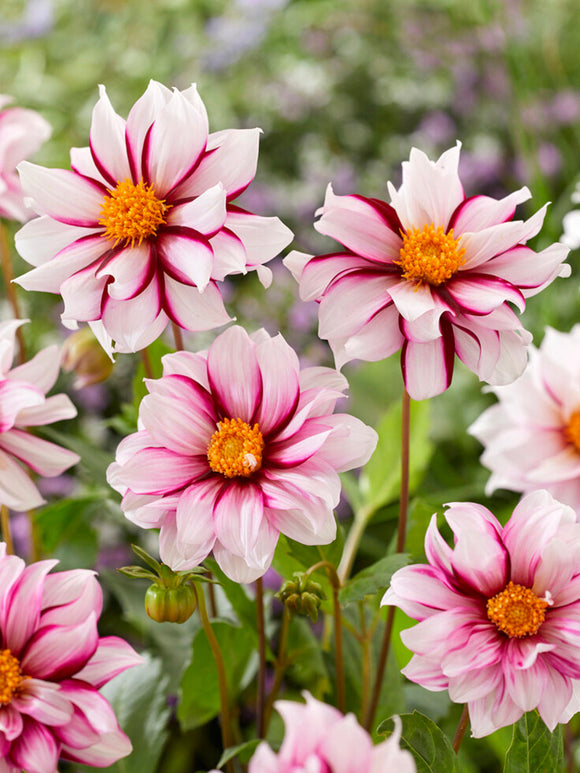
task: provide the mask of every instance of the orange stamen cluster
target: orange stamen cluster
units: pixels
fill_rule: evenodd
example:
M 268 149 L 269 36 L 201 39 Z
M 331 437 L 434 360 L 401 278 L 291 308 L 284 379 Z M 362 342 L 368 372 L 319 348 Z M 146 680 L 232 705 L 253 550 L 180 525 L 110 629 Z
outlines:
M 0 706 L 7 706 L 11 701 L 13 696 L 19 689 L 23 680 L 27 677 L 22 676 L 18 659 L 12 655 L 10 649 L 0 650 Z
M 545 619 L 545 612 L 548 602 L 535 595 L 531 589 L 514 583 L 510 581 L 504 590 L 487 601 L 487 616 L 497 627 L 501 631 L 509 636 L 518 638 L 536 634 Z
M 227 418 L 218 423 L 218 430 L 213 434 L 208 447 L 207 455 L 211 469 L 229 478 L 238 477 L 248 477 L 260 469 L 264 444 L 263 437 L 256 423 L 253 427 L 239 418 L 235 419 Z
M 394 262 L 403 269 L 402 277 L 408 281 L 416 283 L 418 288 L 423 281 L 434 286 L 438 286 L 451 278 L 464 262 L 463 256 L 466 250 L 459 247 L 459 240 L 453 237 L 453 228 L 446 234 L 441 226 L 436 227 L 431 223 L 421 230 L 413 228 L 402 234 L 403 240 L 403 246 L 400 251 L 400 260 Z
M 144 239 L 156 235 L 158 227 L 166 222 L 165 215 L 168 205 L 156 197 L 152 186 L 146 186 L 142 180 L 136 185 L 130 180 L 126 179 L 118 184 L 115 190 L 111 191 L 103 200 L 99 224 L 105 227 L 104 237 L 117 244 L 134 247 L 136 243 L 140 245 Z
M 571 416 L 568 424 L 564 431 L 565 436 L 567 441 L 574 445 L 577 451 L 580 452 L 580 409 L 577 409 Z

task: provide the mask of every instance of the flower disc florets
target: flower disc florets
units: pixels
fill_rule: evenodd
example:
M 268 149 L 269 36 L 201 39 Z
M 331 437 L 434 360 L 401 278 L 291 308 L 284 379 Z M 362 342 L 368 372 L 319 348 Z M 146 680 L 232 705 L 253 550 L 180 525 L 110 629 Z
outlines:
M 419 624 L 402 632 L 401 637 L 414 656 L 402 673 L 431 691 L 448 689 L 451 700 L 468 704 L 473 736 L 480 737 L 517 721 L 525 713 L 536 708 L 550 730 L 580 710 L 580 696 L 575 686 L 580 676 L 580 647 L 576 646 L 580 620 L 580 526 L 572 509 L 554 500 L 547 491 L 537 491 L 524 496 L 504 528 L 484 506 L 468 503 L 451 503 L 444 515 L 454 534 L 454 547 L 449 547 L 439 534 L 435 515 L 426 534 L 425 549 L 429 565 L 405 567 L 395 573 L 382 603 L 397 605 Z
M 397 190 L 389 183 L 390 203 L 358 195 L 336 196 L 330 185 L 314 228 L 344 245 L 328 254 L 314 256 L 294 251 L 283 261 L 300 284 L 301 299 L 319 301 L 319 335 L 330 342 L 338 368 L 352 359 L 377 361 L 401 350 L 401 368 L 409 396 L 418 400 L 441 393 L 451 384 L 455 355 L 482 380 L 495 385 L 509 383 L 519 376 L 525 367 L 531 335 L 523 328 L 512 307 L 523 311 L 527 300 L 560 276 L 569 276 L 570 267 L 562 264 L 569 250 L 557 243 L 536 254 L 525 243 L 541 229 L 545 206 L 527 221 L 513 220 L 516 206 L 531 196 L 526 187 L 500 200 L 482 196 L 466 197 L 458 173 L 460 143 L 433 162 L 413 147 L 408 162 L 403 163 L 402 185 Z
M 115 247 L 120 243 L 124 246 L 134 247 L 136 242 L 139 246 L 144 239 L 156 235 L 159 227 L 166 223 L 165 216 L 167 208 L 165 201 L 157 198 L 152 185 L 146 186 L 141 179 L 137 185 L 128 179 L 119 183 L 116 188 L 104 197 L 99 224 L 105 227 L 103 237 L 109 239 Z

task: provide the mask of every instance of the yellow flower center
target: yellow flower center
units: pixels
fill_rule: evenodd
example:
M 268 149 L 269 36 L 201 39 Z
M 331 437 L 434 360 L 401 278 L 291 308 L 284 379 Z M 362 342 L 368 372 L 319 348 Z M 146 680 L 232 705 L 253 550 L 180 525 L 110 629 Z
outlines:
M 136 185 L 131 181 L 127 179 L 118 183 L 116 188 L 104 197 L 99 224 L 105 227 L 104 237 L 112 241 L 116 245 L 121 242 L 126 246 L 134 247 L 136 242 L 139 246 L 143 240 L 156 234 L 159 226 L 165 223 L 165 214 L 169 206 L 156 197 L 152 186 L 146 186 L 142 180 Z
M 412 228 L 403 235 L 403 245 L 400 251 L 400 260 L 394 262 L 403 269 L 402 277 L 407 280 L 416 283 L 418 288 L 422 282 L 437 286 L 450 279 L 464 262 L 463 256 L 466 250 L 459 248 L 459 240 L 454 238 L 452 228 L 448 233 L 444 233 L 443 227 L 439 226 L 435 229 L 432 223 L 420 230 Z
M 535 634 L 543 623 L 545 618 L 544 612 L 549 602 L 536 596 L 531 589 L 515 584 L 510 581 L 504 590 L 487 601 L 487 616 L 499 629 L 510 637 L 522 637 Z
M 23 680 L 27 678 L 22 676 L 18 659 L 12 655 L 10 649 L 0 650 L 0 706 L 5 706 L 11 702 L 13 696 L 19 689 Z
M 567 441 L 574 445 L 577 451 L 580 452 L 580 409 L 577 409 L 572 415 L 567 426 L 564 431 L 564 434 Z
M 263 437 L 256 423 L 253 427 L 240 419 L 226 419 L 218 423 L 218 430 L 213 434 L 208 447 L 207 455 L 211 469 L 222 474 L 228 478 L 243 476 L 248 477 L 260 469 L 264 444 Z

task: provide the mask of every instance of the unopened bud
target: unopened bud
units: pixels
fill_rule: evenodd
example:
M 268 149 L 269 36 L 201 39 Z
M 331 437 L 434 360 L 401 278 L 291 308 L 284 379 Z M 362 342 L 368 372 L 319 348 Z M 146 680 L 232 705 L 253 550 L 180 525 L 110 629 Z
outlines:
M 321 585 L 307 577 L 302 572 L 297 572 L 293 574 L 293 579 L 285 582 L 279 592 L 274 595 L 288 608 L 291 613 L 309 617 L 315 623 L 318 617 L 318 612 L 321 602 L 325 599 L 325 595 Z
M 166 622 L 183 623 L 190 618 L 196 608 L 196 597 L 193 587 L 188 584 L 183 584 L 173 588 L 167 587 L 156 583 L 149 587 L 145 596 L 145 608 L 148 616 L 158 622 Z
M 101 346 L 89 326 L 80 329 L 71 334 L 63 344 L 62 353 L 62 367 L 67 372 L 74 372 L 76 376 L 74 384 L 74 389 L 81 389 L 90 385 L 102 382 L 109 377 L 113 369 L 113 363 Z

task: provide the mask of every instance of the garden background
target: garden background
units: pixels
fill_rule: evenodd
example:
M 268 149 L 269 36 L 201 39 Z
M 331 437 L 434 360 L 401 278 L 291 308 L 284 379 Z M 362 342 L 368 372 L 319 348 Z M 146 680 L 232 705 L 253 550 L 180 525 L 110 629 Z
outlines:
M 336 193 L 386 198 L 386 180 L 400 185 L 400 163 L 415 145 L 434 158 L 460 138 L 463 146 L 459 171 L 468 195 L 482 192 L 498 198 L 525 184 L 534 196 L 519 216 L 528 216 L 547 200 L 552 202 L 541 234 L 531 246 L 538 250 L 559 239 L 580 169 L 580 17 L 575 0 L 442 0 L 438 2 L 378 0 L 3 0 L 0 12 L 0 93 L 13 95 L 16 104 L 38 110 L 53 126 L 53 136 L 33 158 L 45 166 L 68 167 L 70 146 L 85 146 L 98 83 L 104 83 L 115 109 L 124 116 L 152 79 L 182 89 L 196 81 L 210 117 L 210 130 L 259 126 L 263 129 L 257 178 L 238 202 L 257 214 L 278 216 L 295 232 L 294 248 L 313 253 L 328 251 L 328 240 L 316 233 L 311 224 L 330 180 Z M 143 373 L 138 356 L 120 354 L 108 381 L 75 391 L 73 375 L 63 375 L 54 391 L 67 391 L 80 411 L 77 419 L 39 433 L 80 453 L 83 462 L 67 474 L 40 482 L 49 505 L 36 513 L 34 535 L 25 514 L 12 520 L 20 554 L 58 556 L 62 568 L 97 568 L 107 597 L 99 630 L 123 636 L 149 654 L 146 667 L 130 670 L 107 688 L 120 721 L 136 750 L 110 769 L 126 773 L 184 773 L 216 766 L 220 742 L 207 644 L 197 634 L 197 616 L 181 626 L 155 624 L 142 609 L 145 584 L 119 576 L 115 568 L 133 562 L 129 545 L 137 541 L 155 554 L 156 536 L 138 531 L 121 513 L 118 497 L 105 482 L 105 471 L 121 438 L 135 429 Z M 452 388 L 434 399 L 414 406 L 412 434 L 412 495 L 407 548 L 413 561 L 424 560 L 422 543 L 429 516 L 449 501 L 483 502 L 503 521 L 511 512 L 519 496 L 500 490 L 491 500 L 483 495 L 489 473 L 479 463 L 480 445 L 465 430 L 492 400 L 472 373 L 457 362 Z M 351 512 L 365 498 L 374 513 L 357 557 L 355 573 L 385 556 L 397 525 L 400 374 L 397 354 L 383 363 L 351 363 L 343 370 L 351 385 L 348 411 L 380 430 L 381 443 L 358 485 L 351 474 L 344 476 L 345 494 L 337 515 L 347 531 Z M 254 275 L 225 280 L 226 305 L 249 332 L 263 326 L 273 335 L 280 330 L 306 363 L 334 366 L 329 346 L 317 338 L 316 304 L 299 302 L 296 282 L 277 259 L 272 286 L 266 291 Z M 452 736 L 461 710 L 442 693 L 429 693 L 397 676 L 409 656 L 397 638 L 388 671 L 389 691 L 382 696 L 377 719 L 418 708 Z M 572 279 L 554 283 L 531 303 L 522 320 L 539 346 L 546 324 L 567 332 L 580 318 L 577 252 L 571 252 Z M 249 597 L 237 598 L 246 635 L 232 638 L 230 677 L 238 692 L 238 740 L 251 737 L 255 660 Z M 330 664 L 316 643 L 325 632 L 305 619 L 294 619 L 291 635 L 301 652 L 288 675 L 285 694 L 296 698 L 303 687 L 324 690 Z M 18 291 L 24 317 L 32 319 L 24 332 L 30 353 L 67 336 L 59 321 L 60 297 Z M 466 773 L 498 771 L 513 730 L 506 728 L 481 741 L 466 739 L 459 755 Z M 344 633 L 349 701 L 355 705 L 361 654 L 355 639 Z M 223 617 L 235 619 L 228 602 L 243 591 L 231 582 L 217 597 Z M 282 546 L 273 566 L 281 572 L 305 567 Z M 186 349 L 207 347 L 215 334 L 184 334 Z M 282 607 L 269 605 L 269 632 L 275 636 Z M 276 717 L 268 738 L 279 743 L 283 727 Z M 28 268 L 12 248 L 16 276 Z M 280 586 L 272 572 L 265 578 L 272 593 Z M 359 606 L 353 602 L 344 612 L 358 620 Z M 3 294 L 1 319 L 13 316 Z M 155 343 L 157 357 L 172 347 Z

